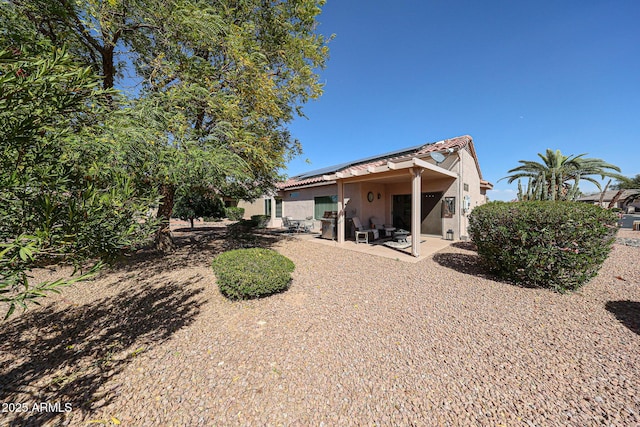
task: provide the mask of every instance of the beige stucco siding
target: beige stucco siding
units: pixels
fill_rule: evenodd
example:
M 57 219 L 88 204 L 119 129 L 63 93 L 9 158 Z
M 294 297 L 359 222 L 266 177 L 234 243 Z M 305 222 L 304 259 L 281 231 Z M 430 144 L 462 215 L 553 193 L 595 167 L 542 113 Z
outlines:
M 282 215 L 296 219 L 304 219 L 310 216 L 314 216 L 314 197 L 333 196 L 337 195 L 337 184 L 330 184 L 330 185 L 299 189 L 282 192 L 283 202 L 283 208 Z
M 456 238 L 464 238 L 468 237 L 468 217 L 471 211 L 476 207 L 482 204 L 486 201 L 486 196 L 482 194 L 480 187 L 480 178 L 476 163 L 472 155 L 465 149 L 458 151 L 460 158 L 460 163 L 457 165 L 459 174 L 463 177 L 461 184 L 461 196 L 458 202 L 458 208 L 462 209 L 463 205 L 464 196 L 469 196 L 470 200 L 470 209 L 466 212 L 461 211 L 459 228 L 457 227 L 458 232 L 455 232 L 456 228 L 454 230 Z
M 243 217 L 244 219 L 248 219 L 254 215 L 265 215 L 265 201 L 264 197 L 261 198 L 259 198 L 252 202 L 242 200 L 238 202 L 238 207 L 245 209 Z

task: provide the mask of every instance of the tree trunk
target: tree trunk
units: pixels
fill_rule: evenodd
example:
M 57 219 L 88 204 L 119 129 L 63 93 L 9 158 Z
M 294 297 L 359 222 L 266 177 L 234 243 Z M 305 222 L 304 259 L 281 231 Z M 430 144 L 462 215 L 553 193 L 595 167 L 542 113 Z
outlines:
M 171 235 L 170 228 L 170 220 L 174 204 L 175 186 L 171 184 L 162 184 L 160 188 L 160 193 L 162 198 L 158 209 L 157 218 L 161 220 L 161 225 L 155 237 L 155 248 L 164 252 L 172 252 L 175 248 L 175 243 Z
M 102 68 L 104 77 L 103 84 L 103 89 L 109 89 L 113 88 L 114 84 L 115 73 L 114 58 L 114 47 L 105 47 L 101 53 L 102 59 Z
M 194 219 L 193 217 L 188 219 L 190 219 L 191 230 L 195 229 L 194 228 Z
M 603 202 L 605 194 L 611 182 L 611 179 L 610 179 L 605 186 L 604 190 L 601 193 L 599 201 L 599 206 L 602 207 L 603 207 Z
M 613 208 L 620 198 L 622 194 L 624 191 L 624 189 L 619 189 L 617 193 L 614 196 L 608 206 L 608 210 L 609 209 Z

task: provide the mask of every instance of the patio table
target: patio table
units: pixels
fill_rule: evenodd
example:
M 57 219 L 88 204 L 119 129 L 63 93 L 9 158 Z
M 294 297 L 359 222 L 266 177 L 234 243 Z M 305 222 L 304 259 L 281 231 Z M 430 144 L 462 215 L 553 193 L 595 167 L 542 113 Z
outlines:
M 313 229 L 313 223 L 311 220 L 301 219 L 294 219 L 290 220 L 291 224 L 296 227 L 296 232 L 309 232 L 312 227 Z
M 400 229 L 401 230 L 394 231 L 392 234 L 393 241 L 406 243 L 407 242 L 407 238 L 410 233 L 408 231 Z

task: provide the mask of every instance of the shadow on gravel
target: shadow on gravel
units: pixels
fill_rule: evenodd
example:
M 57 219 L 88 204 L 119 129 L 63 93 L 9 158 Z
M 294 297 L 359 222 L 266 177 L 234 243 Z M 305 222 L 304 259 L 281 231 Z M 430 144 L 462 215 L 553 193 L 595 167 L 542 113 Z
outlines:
M 192 229 L 189 227 L 184 227 L 173 229 L 172 232 L 183 233 L 194 233 L 198 234 L 205 233 L 216 232 L 225 233 L 227 226 L 201 226 L 199 227 L 195 227 Z
M 625 301 L 608 301 L 605 306 L 607 310 L 616 316 L 619 321 L 636 334 L 640 335 L 640 302 L 636 301 L 624 300 Z
M 192 231 L 189 227 L 171 231 L 176 248 L 174 252 L 164 253 L 150 249 L 141 250 L 134 254 L 121 260 L 111 267 L 109 271 L 143 272 L 145 277 L 155 274 L 160 274 L 170 272 L 187 267 L 210 267 L 212 259 L 220 253 L 234 249 L 255 247 L 270 248 L 280 241 L 292 237 L 280 235 L 268 231 L 254 230 L 235 224 L 228 227 L 197 227 Z
M 477 248 L 475 244 L 471 242 L 467 242 L 459 241 L 460 242 L 455 242 L 451 244 L 451 246 L 457 248 L 465 250 L 473 251 L 477 251 Z
M 449 253 L 436 253 L 433 257 L 434 261 L 443 266 L 465 274 L 480 276 L 484 277 L 488 275 L 487 272 L 482 265 L 479 256 L 475 254 Z
M 170 283 L 159 287 L 148 285 L 126 290 L 116 295 L 81 306 L 53 306 L 31 311 L 5 322 L 0 333 L 0 402 L 28 403 L 30 411 L 32 405 L 41 402 L 60 405 L 63 412 L 66 403 L 72 405 L 69 414 L 53 412 L 32 412 L 22 413 L 2 414 L 9 426 L 42 425 L 51 422 L 59 426 L 73 418 L 73 424 L 87 414 L 109 404 L 117 394 L 121 381 L 117 377 L 136 356 L 167 340 L 177 331 L 193 322 L 205 301 L 201 298 L 202 289 L 187 289 L 189 283 Z
M 496 275 L 491 273 L 482 265 L 480 256 L 473 254 L 451 253 L 436 253 L 433 257 L 434 261 L 442 266 L 456 271 L 461 273 L 483 278 L 497 282 L 528 289 L 531 288 L 535 288 L 537 287 L 526 283 L 516 283 L 502 278 Z

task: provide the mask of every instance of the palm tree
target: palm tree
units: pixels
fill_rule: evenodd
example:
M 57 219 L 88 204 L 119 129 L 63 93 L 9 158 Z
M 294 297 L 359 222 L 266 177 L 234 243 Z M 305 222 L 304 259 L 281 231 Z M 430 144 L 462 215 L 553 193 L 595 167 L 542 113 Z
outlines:
M 574 200 L 580 194 L 578 186 L 580 179 L 593 183 L 600 190 L 600 183 L 594 176 L 619 178 L 620 168 L 597 158 L 585 158 L 586 153 L 578 155 L 564 156 L 559 149 L 555 151 L 547 149 L 545 154 L 537 153 L 543 162 L 520 160 L 521 165 L 508 171 L 511 175 L 501 179 L 508 179 L 508 184 L 526 177 L 529 181 L 526 195 L 519 191 L 519 199 L 550 200 Z
M 633 178 L 626 177 L 622 177 L 625 179 L 618 179 L 618 182 L 611 186 L 614 189 L 632 189 L 630 190 L 640 189 L 640 174 L 636 174 Z

